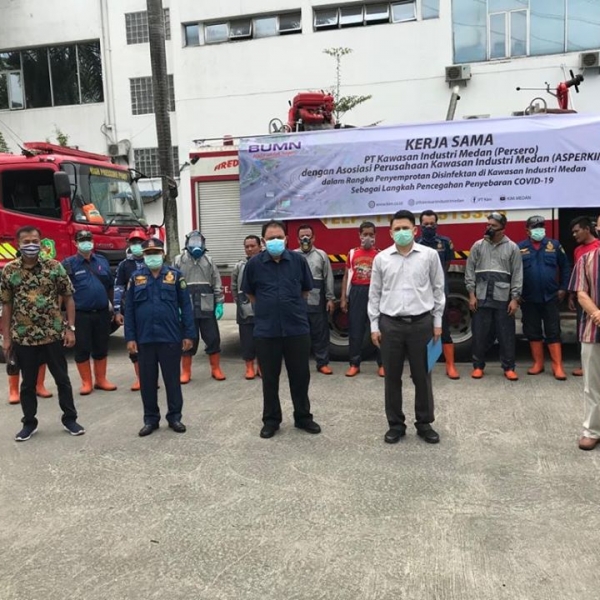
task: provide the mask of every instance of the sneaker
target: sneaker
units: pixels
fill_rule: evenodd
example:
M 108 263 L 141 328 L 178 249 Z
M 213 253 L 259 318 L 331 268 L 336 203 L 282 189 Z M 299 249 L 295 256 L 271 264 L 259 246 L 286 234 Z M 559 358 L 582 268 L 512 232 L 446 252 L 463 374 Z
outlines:
M 71 421 L 69 422 L 63 423 L 63 426 L 66 431 L 72 435 L 75 436 L 83 435 L 85 433 L 85 429 L 79 424 L 75 421 Z
M 20 432 L 15 435 L 15 441 L 20 442 L 29 440 L 37 431 L 37 425 L 25 425 Z

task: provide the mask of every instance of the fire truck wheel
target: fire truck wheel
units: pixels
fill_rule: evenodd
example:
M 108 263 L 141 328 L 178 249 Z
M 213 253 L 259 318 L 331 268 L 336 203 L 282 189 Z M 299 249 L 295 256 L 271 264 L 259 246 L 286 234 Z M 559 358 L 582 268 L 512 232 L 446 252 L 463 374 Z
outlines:
M 450 273 L 449 286 L 449 294 L 447 300 L 447 317 L 449 321 L 450 332 L 455 346 L 455 356 L 457 361 L 470 361 L 472 357 L 471 354 L 471 341 L 472 337 L 471 320 L 471 313 L 469 309 L 469 298 L 464 281 L 464 275 L 461 273 Z

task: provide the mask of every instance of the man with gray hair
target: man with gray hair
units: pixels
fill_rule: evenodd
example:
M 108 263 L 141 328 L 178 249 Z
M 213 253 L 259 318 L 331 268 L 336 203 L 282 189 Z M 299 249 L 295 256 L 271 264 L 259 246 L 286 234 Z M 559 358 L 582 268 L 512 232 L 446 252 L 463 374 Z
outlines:
M 491 341 L 497 336 L 500 348 L 500 357 L 505 377 L 511 381 L 519 380 L 515 370 L 515 315 L 518 309 L 523 285 L 523 265 L 519 247 L 505 235 L 507 221 L 506 216 L 498 212 L 494 212 L 489 215 L 484 237 L 472 246 L 467 262 L 465 276 L 466 287 L 469 294 L 469 303 L 473 316 L 472 320 L 473 342 L 473 365 L 472 378 L 479 379 L 483 377 L 485 365 L 485 353 Z

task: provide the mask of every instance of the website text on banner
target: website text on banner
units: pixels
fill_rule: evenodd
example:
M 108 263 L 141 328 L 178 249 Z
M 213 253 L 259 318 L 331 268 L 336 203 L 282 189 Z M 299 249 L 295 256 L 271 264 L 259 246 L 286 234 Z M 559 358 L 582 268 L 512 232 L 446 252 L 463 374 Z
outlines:
M 435 123 L 312 132 L 243 139 L 240 145 L 241 220 L 246 222 L 279 219 L 388 214 L 402 207 L 417 212 L 427 208 L 443 211 L 478 209 L 527 209 L 592 205 L 597 205 L 600 186 L 600 115 L 566 114 Z

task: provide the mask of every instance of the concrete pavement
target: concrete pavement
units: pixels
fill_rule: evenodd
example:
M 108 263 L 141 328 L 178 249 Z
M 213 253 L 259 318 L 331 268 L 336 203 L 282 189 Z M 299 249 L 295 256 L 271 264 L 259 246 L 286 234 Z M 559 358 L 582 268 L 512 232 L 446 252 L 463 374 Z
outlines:
M 355 380 L 343 377 L 344 364 L 334 364 L 334 376 L 314 375 L 310 389 L 314 413 L 324 432 L 315 437 L 293 428 L 288 389 L 282 385 L 285 424 L 273 440 L 260 440 L 261 381 L 245 382 L 232 320 L 223 322 L 225 383 L 211 380 L 205 356 L 196 357 L 192 382 L 184 388 L 186 434 L 178 435 L 164 427 L 146 439 L 137 438 L 142 416 L 139 395 L 129 391 L 133 373 L 120 336 L 111 340 L 110 378 L 120 386 L 116 393 L 98 392 L 75 399 L 87 434 L 75 439 L 61 429 L 56 397 L 39 401 L 40 432 L 26 443 L 12 441 L 19 428 L 20 408 L 0 403 L 0 600 L 62 600 L 71 597 L 93 600 L 203 599 L 210 600 L 398 599 L 417 600 L 580 600 L 598 592 L 599 549 L 600 450 L 584 453 L 577 448 L 582 409 L 580 378 L 557 383 L 549 374 L 527 378 L 524 360 L 519 363 L 520 382 L 507 383 L 496 365 L 490 366 L 483 381 L 471 381 L 468 365 L 459 365 L 463 380 L 454 383 L 443 377 L 443 365 L 437 366 L 434 380 L 440 445 L 430 447 L 415 436 L 413 428 L 397 446 L 384 445 L 383 383 L 368 362 Z M 409 379 L 406 386 L 407 414 L 412 417 L 413 394 Z M 7 398 L 6 377 L 0 377 L 0 397 Z M 69 367 L 75 389 L 79 382 L 72 361 Z M 48 389 L 57 392 L 48 374 Z

